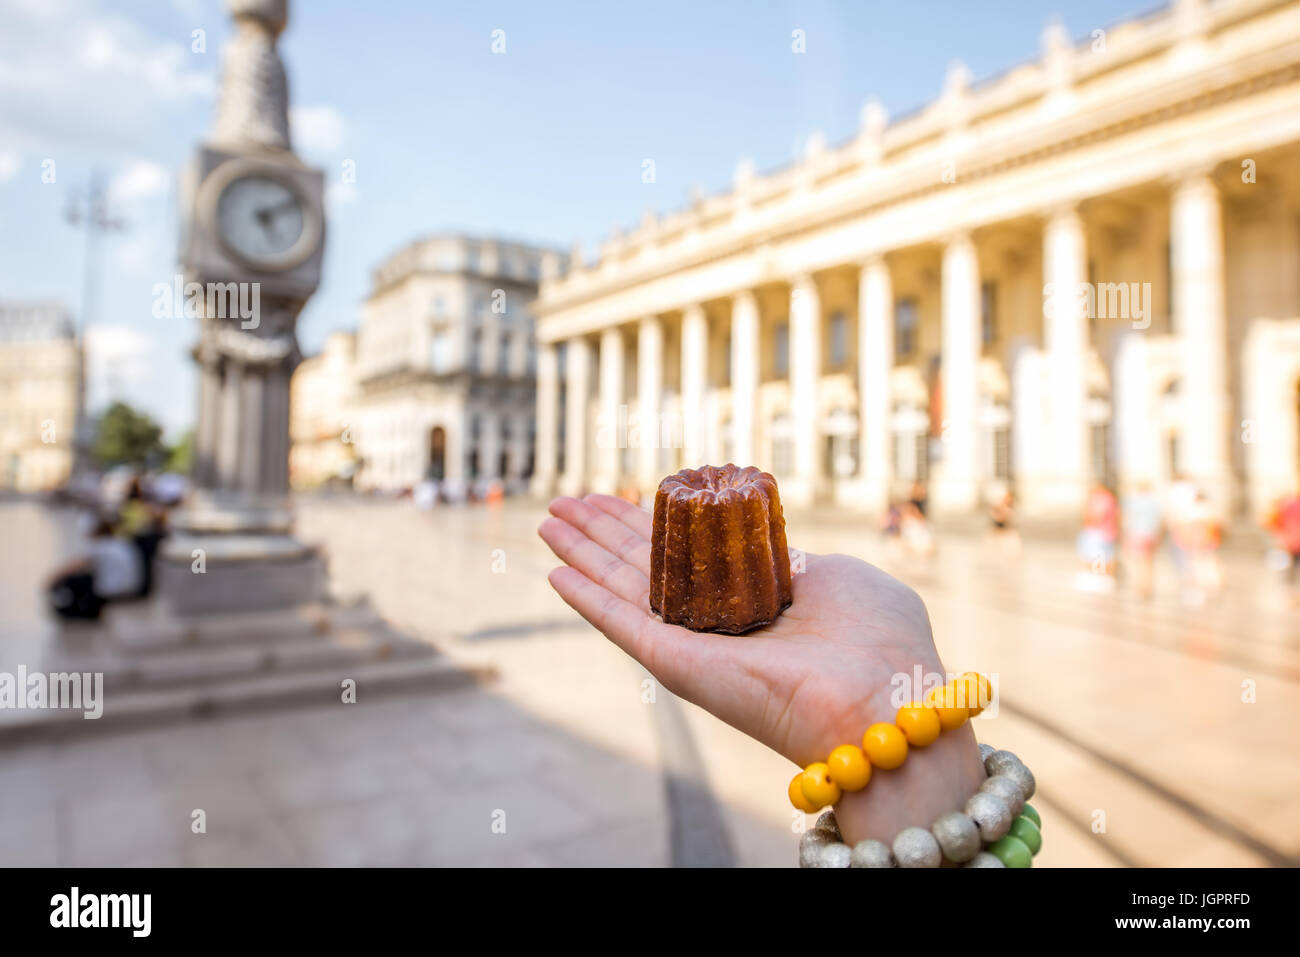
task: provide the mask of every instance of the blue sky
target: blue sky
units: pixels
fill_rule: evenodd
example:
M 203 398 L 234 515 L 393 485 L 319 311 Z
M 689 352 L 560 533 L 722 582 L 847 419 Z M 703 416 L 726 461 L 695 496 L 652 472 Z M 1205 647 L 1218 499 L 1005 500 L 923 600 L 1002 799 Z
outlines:
M 298 151 L 327 172 L 330 230 L 324 283 L 299 320 L 303 349 L 314 352 L 330 330 L 355 327 L 373 266 L 413 237 L 448 228 L 569 246 L 580 239 L 589 254 L 613 226 L 631 227 L 647 208 L 663 212 L 684 206 L 692 189 L 725 190 L 739 160 L 750 158 L 760 170 L 786 165 L 815 131 L 834 143 L 854 135 L 862 105 L 873 95 L 896 117 L 936 97 L 951 61 L 963 61 L 978 80 L 1039 55 L 1043 26 L 1056 19 L 1077 39 L 1149 9 L 1141 0 L 1001 0 L 898 3 L 661 2 L 647 3 L 503 3 L 295 0 L 280 48 L 288 66 Z M 176 273 L 176 173 L 209 126 L 228 19 L 219 0 L 7 0 L 0 9 L 0 299 L 56 298 L 80 313 L 85 237 L 64 222 L 64 209 L 95 168 L 102 170 L 125 230 L 106 239 L 91 324 L 93 406 L 117 396 L 148 409 L 175 435 L 192 421 L 194 379 L 186 351 L 194 337 L 193 320 L 152 318 L 151 287 Z M 340 183 L 343 161 L 356 162 L 356 187 Z M 506 53 L 492 54 L 492 31 L 505 30 Z M 806 32 L 806 54 L 790 50 L 794 29 Z M 642 161 L 655 160 L 656 183 L 642 183 Z M 205 30 L 206 53 L 191 51 L 194 30 Z M 40 181 L 46 160 L 54 160 L 55 182 Z

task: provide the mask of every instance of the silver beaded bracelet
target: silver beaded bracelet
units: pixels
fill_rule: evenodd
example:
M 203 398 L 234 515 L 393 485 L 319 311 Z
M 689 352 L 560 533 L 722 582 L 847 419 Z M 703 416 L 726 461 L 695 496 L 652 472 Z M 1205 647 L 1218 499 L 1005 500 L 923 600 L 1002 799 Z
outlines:
M 863 840 L 850 849 L 843 841 L 832 810 L 820 815 L 815 826 L 801 837 L 799 848 L 799 866 L 803 868 L 938 868 L 945 860 L 968 867 L 1030 866 L 1028 859 L 1041 847 L 1034 818 L 1026 818 L 1030 825 L 1016 828 L 1028 839 L 1022 839 L 1028 854 L 1016 847 L 1010 858 L 1017 863 L 1007 864 L 1002 858 L 1009 855 L 990 853 L 987 848 L 1006 839 L 1037 788 L 1034 776 L 1015 754 L 980 744 L 980 755 L 988 776 L 967 801 L 963 810 L 944 813 L 927 829 L 915 826 L 904 828 L 889 845 L 874 839 Z

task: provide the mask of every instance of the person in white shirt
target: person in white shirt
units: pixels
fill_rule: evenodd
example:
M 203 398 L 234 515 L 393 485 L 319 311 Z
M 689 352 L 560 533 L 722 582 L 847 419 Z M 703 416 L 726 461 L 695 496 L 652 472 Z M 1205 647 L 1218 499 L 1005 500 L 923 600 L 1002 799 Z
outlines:
M 144 574 L 140 550 L 131 542 L 115 537 L 111 523 L 102 519 L 95 524 L 90 540 L 87 554 L 55 572 L 49 585 L 48 592 L 52 609 L 60 618 L 97 620 L 106 603 L 140 596 L 144 581 Z

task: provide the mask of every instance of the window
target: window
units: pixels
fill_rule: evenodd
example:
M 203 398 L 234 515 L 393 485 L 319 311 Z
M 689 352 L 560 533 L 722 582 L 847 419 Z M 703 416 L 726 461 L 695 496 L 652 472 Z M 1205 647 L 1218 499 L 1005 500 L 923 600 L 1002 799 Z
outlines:
M 432 335 L 431 350 L 431 363 L 432 371 L 439 374 L 450 371 L 452 364 L 452 340 L 447 328 L 434 328 Z
M 502 335 L 499 341 L 497 356 L 497 374 L 503 376 L 509 372 L 510 362 L 511 341 L 509 335 Z
M 989 346 L 997 342 L 998 338 L 997 313 L 997 286 L 995 282 L 989 281 L 981 284 L 981 320 L 982 340 L 983 346 Z
M 911 357 L 915 352 L 917 347 L 917 308 L 915 298 L 905 298 L 898 301 L 895 308 L 895 348 L 896 358 Z
M 789 368 L 789 329 L 788 322 L 781 322 L 775 327 L 774 342 L 774 371 L 776 375 L 781 376 L 788 374 Z
M 848 350 L 848 323 L 847 318 L 843 312 L 837 312 L 832 315 L 830 322 L 829 364 L 831 369 L 842 369 L 847 362 Z
M 1177 306 L 1176 297 L 1176 291 L 1173 279 L 1174 274 L 1173 263 L 1173 249 L 1171 243 L 1166 243 L 1164 253 L 1165 279 L 1165 285 L 1167 292 L 1167 314 L 1170 318 L 1172 324 Z M 1175 326 L 1174 331 L 1179 331 Z
M 1093 478 L 1101 482 L 1108 482 L 1110 478 L 1109 446 L 1110 432 L 1110 427 L 1108 423 L 1093 423 L 1090 428 L 1090 463 Z
M 471 339 L 471 346 L 467 364 L 471 372 L 478 372 L 481 367 L 483 338 L 483 332 L 477 329 L 472 332 Z
M 1011 436 L 1010 427 L 996 427 L 992 432 L 993 474 L 996 479 L 1008 481 L 1011 477 Z
M 785 415 L 779 415 L 773 419 L 770 427 L 772 472 L 778 476 L 793 474 L 794 462 L 792 432 L 789 417 Z

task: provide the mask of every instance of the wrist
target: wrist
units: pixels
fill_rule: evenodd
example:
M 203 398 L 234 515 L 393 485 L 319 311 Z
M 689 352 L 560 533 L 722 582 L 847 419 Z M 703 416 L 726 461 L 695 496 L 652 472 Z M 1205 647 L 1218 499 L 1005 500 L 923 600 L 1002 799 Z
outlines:
M 907 760 L 896 770 L 874 772 L 867 788 L 856 792 L 846 792 L 833 807 L 846 842 L 851 846 L 863 840 L 874 839 L 889 844 L 900 831 L 911 826 L 927 828 L 934 819 L 946 812 L 961 808 L 986 777 L 973 729 L 968 721 L 959 728 L 944 734 L 925 748 L 910 748 Z
M 970 718 L 956 728 L 942 731 L 936 739 L 922 747 L 909 744 L 904 764 L 891 770 L 874 768 L 868 785 L 860 791 L 844 791 L 833 807 L 841 830 L 850 846 L 868 838 L 888 843 L 905 827 L 928 827 L 937 816 L 961 807 L 987 778 Z M 899 698 L 893 680 L 877 687 L 837 732 L 837 743 L 861 743 L 863 732 L 875 722 L 893 723 L 900 706 L 923 698 L 922 688 L 913 688 Z M 920 663 L 923 675 L 946 675 L 936 656 L 930 661 Z M 893 674 L 906 676 L 909 683 L 914 682 L 916 662 L 899 666 Z

